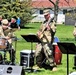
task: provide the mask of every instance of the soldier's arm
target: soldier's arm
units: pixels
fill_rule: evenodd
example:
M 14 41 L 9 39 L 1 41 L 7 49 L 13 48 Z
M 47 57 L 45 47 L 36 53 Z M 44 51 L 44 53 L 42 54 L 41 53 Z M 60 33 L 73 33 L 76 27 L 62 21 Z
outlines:
M 54 20 L 51 24 L 51 28 L 53 32 L 56 32 L 57 27 L 56 26 L 56 22 Z

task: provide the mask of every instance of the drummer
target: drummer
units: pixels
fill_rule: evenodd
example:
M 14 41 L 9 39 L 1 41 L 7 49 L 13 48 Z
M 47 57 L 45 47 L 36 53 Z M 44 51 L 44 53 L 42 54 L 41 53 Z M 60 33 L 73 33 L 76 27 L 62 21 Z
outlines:
M 7 32 L 6 30 L 10 29 L 8 25 L 8 23 L 9 23 L 7 19 L 4 19 L 0 22 L 2 22 L 2 25 L 0 27 L 0 37 L 5 38 L 8 42 L 10 49 L 9 47 L 10 51 L 9 49 L 11 63 L 13 66 L 15 63 L 15 51 L 12 46 L 12 37 L 14 36 L 12 31 Z

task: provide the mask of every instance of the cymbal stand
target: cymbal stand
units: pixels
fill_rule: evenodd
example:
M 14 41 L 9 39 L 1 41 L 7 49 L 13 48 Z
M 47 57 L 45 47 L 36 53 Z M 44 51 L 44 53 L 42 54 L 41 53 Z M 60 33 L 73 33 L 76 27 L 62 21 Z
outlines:
M 15 57 L 16 59 L 16 54 L 17 42 L 17 37 L 15 37 Z
M 15 50 L 14 59 L 16 55 L 16 51 L 17 41 L 17 37 L 14 37 L 11 39 L 15 41 Z M 12 47 L 11 49 L 11 59 L 12 61 Z M 11 60 L 12 66 L 13 64 L 13 63 Z

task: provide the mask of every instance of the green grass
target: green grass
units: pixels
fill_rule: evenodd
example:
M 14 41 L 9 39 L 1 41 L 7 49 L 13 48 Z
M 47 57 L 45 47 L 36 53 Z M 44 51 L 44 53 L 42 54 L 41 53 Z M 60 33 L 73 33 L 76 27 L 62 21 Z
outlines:
M 38 30 L 40 26 L 40 23 L 32 23 L 25 25 L 25 28 L 20 30 L 21 31 L 16 31 L 15 33 L 18 39 L 19 38 L 18 42 L 17 40 L 16 54 L 16 61 L 19 65 L 20 59 L 20 51 L 24 50 L 25 49 L 31 49 L 31 43 L 26 42 L 21 36 L 21 35 L 25 34 L 26 35 L 30 33 L 32 33 L 36 34 L 36 33 Z M 76 40 L 75 42 L 72 32 L 73 34 L 73 26 L 65 25 L 57 25 L 57 31 L 55 35 L 56 36 L 58 37 L 61 42 L 71 42 L 76 44 Z M 26 75 L 67 75 L 67 58 L 66 54 L 63 54 L 62 57 L 62 62 L 61 60 L 62 64 L 61 65 L 57 65 L 58 71 L 57 72 L 53 72 L 50 70 L 46 70 L 42 68 L 41 70 L 40 68 L 41 72 L 33 73 L 27 73 L 25 70 Z M 74 55 L 69 55 L 69 72 L 74 71 L 76 70 L 72 69 L 74 66 Z M 35 49 L 35 44 L 37 43 L 33 43 L 33 49 Z M 15 45 L 15 42 L 13 42 L 13 45 Z

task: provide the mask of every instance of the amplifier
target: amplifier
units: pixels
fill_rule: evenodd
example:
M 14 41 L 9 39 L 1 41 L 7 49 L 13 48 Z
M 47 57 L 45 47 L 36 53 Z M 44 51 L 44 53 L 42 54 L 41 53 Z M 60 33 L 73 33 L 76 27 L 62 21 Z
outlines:
M 26 66 L 24 67 L 29 68 L 33 66 L 34 64 L 34 52 L 36 51 L 32 50 L 33 51 L 29 50 L 22 50 L 20 53 L 20 65 L 22 66 Z

